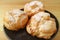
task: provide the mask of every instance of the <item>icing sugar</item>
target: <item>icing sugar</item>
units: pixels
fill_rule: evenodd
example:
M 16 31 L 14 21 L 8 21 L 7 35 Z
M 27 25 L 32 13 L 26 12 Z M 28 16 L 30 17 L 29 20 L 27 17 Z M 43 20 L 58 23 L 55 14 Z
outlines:
M 50 14 L 44 12 L 40 12 L 38 13 L 31 18 L 35 18 L 35 20 L 40 21 L 43 15 L 43 18 L 46 17 L 50 16 Z
M 20 15 L 25 13 L 24 12 L 19 10 L 20 9 L 14 9 L 8 12 L 7 13 L 7 14 L 9 21 L 13 22 L 11 23 L 16 23 L 19 18 L 19 16 L 22 16 Z

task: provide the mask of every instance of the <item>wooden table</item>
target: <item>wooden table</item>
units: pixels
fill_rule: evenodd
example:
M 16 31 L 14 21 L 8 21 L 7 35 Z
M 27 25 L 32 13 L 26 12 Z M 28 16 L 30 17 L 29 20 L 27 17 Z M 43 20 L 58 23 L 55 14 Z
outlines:
M 15 9 L 19 8 L 17 9 L 23 8 L 25 3 L 32 1 L 30 0 L 0 0 L 0 40 L 8 40 L 9 39 L 5 33 L 4 34 L 3 23 L 3 19 L 4 15 L 6 12 L 7 11 L 12 10 L 10 9 Z M 53 13 L 57 18 L 60 24 L 60 0 L 39 0 L 42 1 L 45 7 L 45 9 Z M 60 27 L 59 30 L 56 36 L 53 40 L 60 40 Z

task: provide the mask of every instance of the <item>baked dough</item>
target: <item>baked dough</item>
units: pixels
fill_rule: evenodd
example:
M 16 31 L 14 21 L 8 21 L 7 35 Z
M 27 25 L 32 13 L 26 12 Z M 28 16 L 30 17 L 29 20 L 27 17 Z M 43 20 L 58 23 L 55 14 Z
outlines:
M 27 14 L 22 11 L 18 9 L 14 9 L 9 11 L 5 14 L 4 20 L 4 24 L 7 29 L 12 30 L 16 30 L 16 31 L 20 29 L 20 28 L 24 28 L 28 20 L 28 16 L 26 15 Z
M 27 32 L 33 36 L 36 36 L 40 38 L 49 39 L 56 31 L 56 24 L 54 18 L 51 18 L 49 13 L 41 12 L 38 13 L 31 17 L 31 18 L 28 23 L 26 27 Z
M 28 13 L 26 14 L 30 16 L 31 16 L 37 13 L 38 12 L 45 10 L 44 9 L 42 2 L 37 1 L 33 1 L 29 3 L 27 3 L 24 7 L 24 12 Z

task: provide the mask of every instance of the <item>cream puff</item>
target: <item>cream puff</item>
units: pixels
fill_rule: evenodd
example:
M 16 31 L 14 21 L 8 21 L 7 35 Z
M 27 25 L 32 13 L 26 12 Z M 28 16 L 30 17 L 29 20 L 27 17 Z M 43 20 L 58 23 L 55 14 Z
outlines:
M 26 27 L 27 32 L 33 36 L 38 36 L 36 37 L 47 39 L 51 38 L 51 37 L 56 31 L 56 26 L 55 19 L 50 17 L 50 14 L 48 13 L 42 12 L 40 12 L 38 13 L 31 17 L 31 18 L 28 23 Z
M 16 30 L 16 31 L 20 29 L 20 28 L 24 28 L 28 20 L 28 16 L 26 15 L 27 14 L 22 11 L 18 9 L 14 9 L 9 11 L 5 14 L 4 19 L 4 24 L 7 29 L 12 30 Z
M 32 2 L 25 4 L 24 8 L 24 12 L 26 12 L 28 16 L 31 16 L 39 12 L 44 10 L 44 7 L 42 2 L 38 1 L 32 1 Z

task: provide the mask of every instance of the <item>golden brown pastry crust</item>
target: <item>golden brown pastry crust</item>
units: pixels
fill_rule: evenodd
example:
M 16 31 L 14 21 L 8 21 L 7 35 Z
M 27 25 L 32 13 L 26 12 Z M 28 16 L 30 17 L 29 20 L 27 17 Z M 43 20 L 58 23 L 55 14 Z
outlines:
M 44 10 L 44 7 L 42 3 L 38 1 L 33 1 L 29 3 L 27 3 L 24 7 L 24 12 L 26 12 L 28 16 L 31 16 L 39 12 Z
M 18 9 L 14 9 L 6 13 L 5 17 L 4 18 L 4 24 L 7 29 L 12 30 L 16 30 L 16 31 L 20 29 L 20 28 L 24 28 L 28 20 L 28 16 L 22 11 Z
M 51 18 L 49 13 L 41 12 L 38 13 L 31 17 L 31 18 L 28 23 L 26 27 L 27 32 L 33 36 L 38 36 L 36 37 L 48 39 L 56 32 L 56 24 L 54 18 Z

